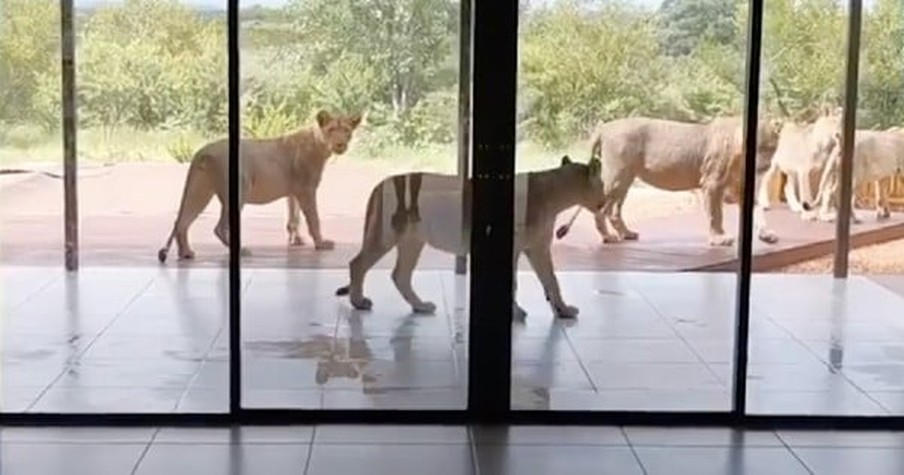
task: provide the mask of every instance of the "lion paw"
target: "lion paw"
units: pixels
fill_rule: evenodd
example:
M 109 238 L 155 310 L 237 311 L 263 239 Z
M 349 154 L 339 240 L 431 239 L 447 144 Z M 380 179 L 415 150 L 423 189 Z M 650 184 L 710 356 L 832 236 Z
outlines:
M 621 238 L 624 240 L 631 241 L 635 241 L 639 239 L 639 235 L 636 231 L 627 230 L 622 234 Z
M 763 242 L 769 244 L 774 244 L 778 242 L 778 237 L 775 232 L 767 229 L 761 229 L 758 234 L 758 238 Z
M 436 309 L 436 305 L 431 302 L 421 302 L 417 304 L 411 306 L 414 313 L 425 314 L 433 314 Z
M 810 222 L 813 222 L 817 220 L 819 216 L 816 212 L 811 211 L 807 211 L 800 214 L 802 220 Z
M 570 319 L 577 317 L 579 310 L 578 308 L 570 305 L 565 305 L 561 306 L 557 306 L 555 310 L 557 318 Z
M 179 258 L 182 260 L 190 260 L 195 258 L 195 252 L 192 250 L 187 250 L 185 251 L 180 251 L 179 254 Z
M 823 222 L 834 222 L 836 218 L 836 214 L 832 212 L 827 212 L 819 215 L 819 220 Z
M 852 223 L 856 224 L 860 224 L 862 221 L 862 220 L 858 215 L 858 214 L 852 211 L 851 214 L 851 219 Z
M 352 305 L 355 309 L 360 310 L 370 310 L 372 307 L 372 301 L 364 296 L 359 299 L 350 299 Z
M 305 244 L 303 239 L 300 234 L 296 233 L 292 234 L 290 234 L 289 239 L 289 246 L 297 247 L 302 246 Z
M 734 245 L 734 239 L 732 236 L 725 234 L 714 234 L 716 235 L 711 235 L 709 241 L 712 246 L 726 247 Z
M 318 250 L 332 250 L 335 248 L 335 244 L 333 241 L 329 240 L 322 240 L 316 243 L 315 244 L 315 249 Z
M 617 235 L 613 234 L 605 234 L 602 238 L 603 243 L 617 243 L 621 241 L 621 237 Z
M 891 214 L 890 215 L 890 210 L 887 208 L 882 208 L 878 210 L 877 211 L 877 215 L 876 213 L 877 220 L 885 220 L 890 218 Z

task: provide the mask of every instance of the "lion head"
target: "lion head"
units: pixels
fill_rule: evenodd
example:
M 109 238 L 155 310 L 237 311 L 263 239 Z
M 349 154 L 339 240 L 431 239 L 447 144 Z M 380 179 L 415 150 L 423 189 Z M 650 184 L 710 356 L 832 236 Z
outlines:
M 579 194 L 578 200 L 581 206 L 593 212 L 600 210 L 606 204 L 606 195 L 601 173 L 601 161 L 597 158 L 591 158 L 587 164 L 581 164 L 572 161 L 568 155 L 564 155 L 561 161 L 561 167 L 573 169 L 577 180 L 573 184 L 573 191 Z
M 324 140 L 332 153 L 339 155 L 345 153 L 352 138 L 353 133 L 360 123 L 362 119 L 361 114 L 354 114 L 346 116 L 338 115 L 333 115 L 325 110 L 321 110 L 316 114 L 316 119 Z

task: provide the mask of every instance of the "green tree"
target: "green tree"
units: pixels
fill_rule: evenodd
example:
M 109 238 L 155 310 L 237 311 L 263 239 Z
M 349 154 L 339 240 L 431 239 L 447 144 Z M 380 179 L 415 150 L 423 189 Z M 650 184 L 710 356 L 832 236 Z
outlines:
M 734 20 L 739 0 L 663 0 L 659 10 L 660 25 L 659 30 L 660 43 L 664 53 L 671 56 L 686 55 L 692 53 L 703 42 L 720 45 L 730 45 L 736 42 L 737 32 Z
M 396 119 L 401 118 L 428 92 L 445 78 L 455 78 L 455 71 L 442 71 L 441 66 L 452 50 L 457 26 L 458 4 L 445 0 L 296 0 L 289 8 L 289 14 L 295 18 L 296 31 L 301 42 L 311 49 L 315 73 L 327 77 L 337 61 L 358 61 L 364 58 L 373 74 L 373 89 L 380 95 L 370 99 L 389 102 Z
M 858 94 L 860 105 L 865 111 L 861 126 L 885 128 L 904 124 L 904 8 L 899 0 L 878 0 L 874 8 L 864 20 L 861 61 L 860 88 Z
M 60 19 L 59 2 L 52 0 L 2 0 L 0 7 L 0 86 L 0 122 L 17 122 L 34 119 L 33 103 L 40 76 L 47 74 L 60 75 Z

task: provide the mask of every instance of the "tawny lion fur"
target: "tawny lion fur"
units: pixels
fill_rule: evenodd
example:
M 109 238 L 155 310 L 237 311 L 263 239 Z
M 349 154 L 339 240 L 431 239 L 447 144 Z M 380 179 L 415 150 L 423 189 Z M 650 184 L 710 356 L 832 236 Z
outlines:
M 814 201 L 814 195 L 811 183 L 811 176 L 821 174 L 831 153 L 840 142 L 840 131 L 841 109 L 826 109 L 813 123 L 801 124 L 787 121 L 781 129 L 777 147 L 770 166 L 763 178 L 764 186 L 759 188 L 759 203 L 765 210 L 771 206 L 768 185 L 779 172 L 784 173 L 787 177 L 784 188 L 786 200 L 790 210 L 796 213 L 804 213 L 812 208 Z
M 718 118 L 706 124 L 687 123 L 643 117 L 616 119 L 598 126 L 592 137 L 592 157 L 601 159 L 603 183 L 608 195 L 606 206 L 596 216 L 596 226 L 604 242 L 638 239 L 638 234 L 627 227 L 621 215 L 621 210 L 630 187 L 637 178 L 657 188 L 672 191 L 701 190 L 706 214 L 709 222 L 709 241 L 711 245 L 730 246 L 735 240 L 723 230 L 722 204 L 729 186 L 740 184 L 744 152 L 743 121 L 738 117 Z M 756 186 L 760 185 L 762 174 L 769 168 L 778 140 L 778 126 L 775 122 L 761 120 L 757 131 Z M 759 239 L 770 244 L 777 241 L 775 234 L 768 229 L 762 208 L 756 206 L 755 223 Z M 615 234 L 609 232 L 606 225 L 607 219 L 615 230 Z
M 299 207 L 305 218 L 309 232 L 318 250 L 328 250 L 334 247 L 333 242 L 322 237 L 316 195 L 326 162 L 331 156 L 344 154 L 361 119 L 361 115 L 335 116 L 321 110 L 316 116 L 316 123 L 284 136 L 264 139 L 244 139 L 240 141 L 239 212 L 244 204 L 266 204 L 281 198 L 288 198 L 288 218 L 287 227 L 290 245 L 302 245 L 303 241 L 299 232 Z M 214 230 L 215 235 L 225 246 L 229 246 L 228 143 L 225 138 L 203 145 L 194 155 L 189 167 L 179 211 L 166 245 L 158 251 L 159 262 L 165 262 L 170 246 L 176 241 L 180 259 L 192 259 L 195 255 L 189 243 L 188 232 L 191 225 L 216 194 L 221 206 L 220 218 Z M 248 250 L 242 249 L 243 254 L 248 255 Z
M 412 275 L 425 244 L 450 254 L 465 255 L 470 251 L 470 218 L 462 213 L 462 197 L 470 203 L 470 182 L 463 189 L 461 179 L 457 176 L 428 173 L 415 173 L 387 178 L 374 188 L 368 200 L 361 251 L 349 262 L 350 284 L 337 290 L 337 295 L 349 295 L 351 304 L 358 310 L 369 310 L 373 303 L 363 295 L 365 273 L 393 248 L 397 248 L 397 259 L 391 276 L 397 289 L 415 313 L 433 313 L 436 305 L 420 298 L 412 287 Z M 587 164 L 574 163 L 565 155 L 559 167 L 537 172 L 517 174 L 515 178 L 516 197 L 515 201 L 516 211 L 513 260 L 516 271 L 519 255 L 524 252 L 530 262 L 556 315 L 565 318 L 577 316 L 578 309 L 564 303 L 555 273 L 550 248 L 553 237 L 556 217 L 560 212 L 577 205 L 596 212 L 605 204 L 607 198 L 600 175 L 600 162 L 594 158 Z M 522 319 L 526 314 L 513 297 L 513 317 Z M 406 184 L 412 185 L 410 197 L 406 199 Z M 410 203 L 399 202 L 398 196 Z
M 888 198 L 888 190 L 881 186 L 883 180 L 904 171 L 904 133 L 893 128 L 885 131 L 873 130 L 855 130 L 854 146 L 852 161 L 852 183 L 854 188 L 869 182 L 874 182 L 877 220 L 890 217 Z M 841 148 L 840 143 L 830 156 L 822 175 L 816 201 L 819 206 L 819 211 L 809 217 L 826 221 L 833 221 L 836 217 L 836 211 L 832 208 L 836 206 L 839 184 L 838 175 L 840 170 Z M 851 218 L 855 223 L 861 221 L 854 210 L 853 202 L 857 197 L 852 195 Z

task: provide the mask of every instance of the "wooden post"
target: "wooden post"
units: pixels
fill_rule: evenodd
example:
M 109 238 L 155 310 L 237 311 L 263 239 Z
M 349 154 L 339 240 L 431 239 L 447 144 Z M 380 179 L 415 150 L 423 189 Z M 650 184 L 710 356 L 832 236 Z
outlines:
M 61 0 L 61 59 L 62 81 L 62 104 L 63 114 L 62 121 L 64 173 L 64 217 L 65 239 L 65 266 L 68 271 L 77 271 L 79 263 L 78 239 L 77 166 L 77 119 L 75 73 L 75 44 L 73 26 L 74 21 L 73 0 Z
M 471 0 L 460 0 L 459 82 L 458 155 L 458 173 L 463 191 L 469 178 L 470 162 L 471 95 L 472 15 Z M 461 275 L 467 274 L 467 255 L 461 255 L 455 257 L 455 273 Z M 470 216 L 470 202 L 468 193 L 462 193 L 462 216 Z M 472 228 L 470 223 L 462 221 L 462 242 L 468 242 L 470 238 L 468 231 Z
M 841 157 L 841 163 L 839 172 L 840 188 L 838 199 L 838 212 L 836 222 L 836 246 L 834 260 L 834 277 L 839 278 L 847 278 L 848 272 L 850 241 L 850 219 L 852 211 L 852 204 L 851 200 L 853 191 L 852 175 L 854 147 L 856 126 L 856 117 L 859 71 L 859 60 L 862 17 L 862 0 L 850 0 L 847 47 L 847 64 L 845 90 L 844 114 Z

